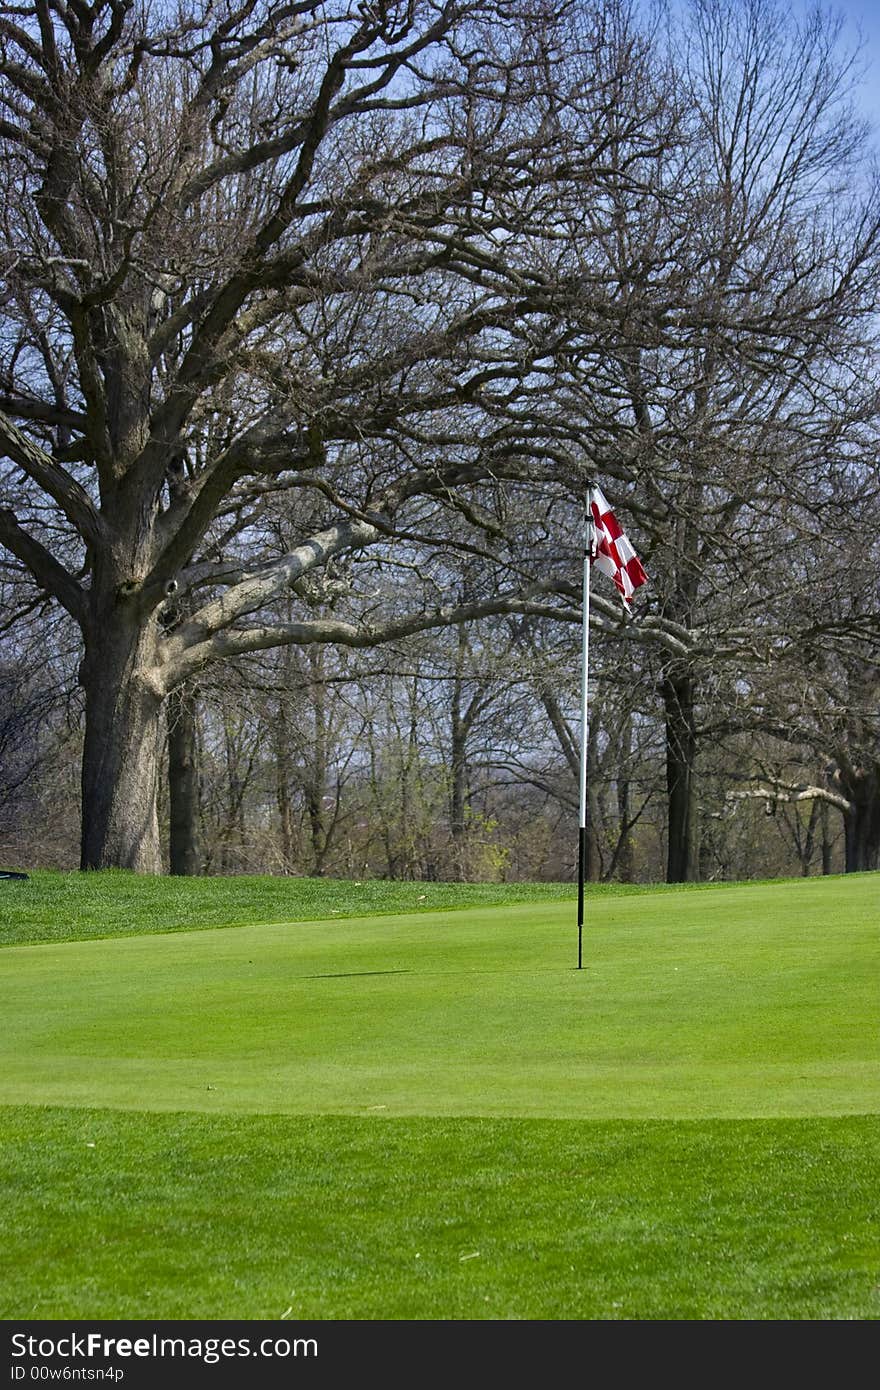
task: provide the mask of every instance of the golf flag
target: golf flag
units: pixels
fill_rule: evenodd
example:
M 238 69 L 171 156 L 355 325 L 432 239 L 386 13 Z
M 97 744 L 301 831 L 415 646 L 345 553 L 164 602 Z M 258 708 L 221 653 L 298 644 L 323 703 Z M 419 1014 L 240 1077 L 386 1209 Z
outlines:
M 631 611 L 631 598 L 634 590 L 647 581 L 647 576 L 638 557 L 615 517 L 601 490 L 595 484 L 589 490 L 589 506 L 593 524 L 593 538 L 592 559 L 597 569 L 613 581 L 621 595 L 627 610 Z
M 589 685 L 590 577 L 592 564 L 613 581 L 621 596 L 626 611 L 631 612 L 631 598 L 636 588 L 647 582 L 647 576 L 636 553 L 622 530 L 601 490 L 594 484 L 587 489 L 584 528 L 581 681 L 581 742 L 579 792 L 578 896 L 577 916 L 578 934 L 578 970 L 583 966 L 584 883 L 587 846 L 587 772 Z

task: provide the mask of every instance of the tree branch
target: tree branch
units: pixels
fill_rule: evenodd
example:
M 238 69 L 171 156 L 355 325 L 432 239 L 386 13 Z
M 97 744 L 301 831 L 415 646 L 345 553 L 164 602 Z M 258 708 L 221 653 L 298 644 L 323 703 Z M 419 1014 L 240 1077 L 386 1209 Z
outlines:
M 771 789 L 754 788 L 729 791 L 725 794 L 725 799 L 730 802 L 744 800 L 762 800 L 769 803 L 779 803 L 792 804 L 809 800 L 818 800 L 823 801 L 835 807 L 845 814 L 851 813 L 855 810 L 853 802 L 841 795 L 819 787 L 808 785 L 795 785 L 778 783 Z
M 96 545 L 106 538 L 106 526 L 85 489 L 53 460 L 49 455 L 26 436 L 4 412 L 0 411 L 0 448 L 58 503 L 67 518 L 75 527 L 87 544 Z
M 225 629 L 188 646 L 175 644 L 176 633 L 164 644 L 162 664 L 156 675 L 164 688 L 169 691 L 190 677 L 210 662 L 227 657 L 283 645 L 332 644 L 350 648 L 371 648 L 437 627 L 448 627 L 490 616 L 519 613 L 555 616 L 555 610 L 546 601 L 550 586 L 534 585 L 518 594 L 499 595 L 493 599 L 437 609 L 379 623 L 354 624 L 343 620 L 321 619 L 241 629 Z
M 26 566 L 39 586 L 59 602 L 80 625 L 84 625 L 86 614 L 85 592 L 70 573 L 37 540 L 21 527 L 12 511 L 8 509 L 0 509 L 0 542 Z

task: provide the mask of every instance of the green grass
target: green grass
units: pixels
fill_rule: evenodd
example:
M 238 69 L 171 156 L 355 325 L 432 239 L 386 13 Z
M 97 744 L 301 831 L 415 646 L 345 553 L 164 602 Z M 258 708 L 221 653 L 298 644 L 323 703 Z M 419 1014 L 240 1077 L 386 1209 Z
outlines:
M 28 942 L 59 941 L 162 932 L 202 930 L 255 924 L 454 910 L 484 906 L 572 901 L 576 892 L 574 885 L 563 883 L 436 883 L 336 880 L 324 878 L 242 876 L 200 878 L 146 877 L 123 871 L 68 873 L 35 870 L 26 882 L 0 880 L 0 946 Z M 730 884 L 649 885 L 587 884 L 586 893 L 588 902 L 633 895 L 712 891 L 739 886 Z
M 66 873 L 36 870 L 27 881 L 0 880 L 0 945 L 198 930 L 254 924 L 446 910 L 481 906 L 570 899 L 575 891 L 571 884 L 481 884 L 362 881 L 289 877 L 245 876 L 199 878 L 146 877 L 125 871 Z M 638 888 L 596 888 L 592 892 L 634 892 Z
M 104 1318 L 405 1319 L 868 1319 L 880 1315 L 877 1269 L 880 1227 L 876 1181 L 880 1128 L 876 1119 L 676 1122 L 375 1119 L 163 1115 L 23 1108 L 6 1112 L 1 1152 L 7 1238 L 0 1253 L 0 1316 L 6 1319 Z
M 69 876 L 93 895 L 71 933 L 89 935 L 95 903 L 120 883 L 151 908 L 152 934 L 9 947 L 0 953 L 0 1188 L 2 1317 L 279 1318 L 386 1319 L 876 1318 L 880 1313 L 880 1025 L 879 877 L 863 876 L 598 896 L 588 904 L 584 970 L 577 971 L 573 901 L 543 900 L 456 911 L 409 911 L 341 920 L 273 921 L 221 931 L 206 928 L 211 885 L 217 883 L 218 920 L 229 924 L 230 880 L 193 883 L 191 908 L 201 930 L 184 932 L 187 882 L 175 881 L 174 933 L 158 933 L 156 885 L 127 876 Z M 438 885 L 379 885 L 429 896 Z M 55 874 L 34 891 L 63 896 Z M 36 915 L 13 932 L 46 929 Z
M 0 953 L 0 1102 L 242 1112 L 450 1115 L 640 1118 L 798 1116 L 878 1111 L 879 1012 L 875 879 L 867 875 L 834 885 L 814 878 L 776 887 L 611 897 L 595 907 L 585 937 L 586 970 L 576 971 L 576 932 L 571 902 L 289 924 L 7 948 Z

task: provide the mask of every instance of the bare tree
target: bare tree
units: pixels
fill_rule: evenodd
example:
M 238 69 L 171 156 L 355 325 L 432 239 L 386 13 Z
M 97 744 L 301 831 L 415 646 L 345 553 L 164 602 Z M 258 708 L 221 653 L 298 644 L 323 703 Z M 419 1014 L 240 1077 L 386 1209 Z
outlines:
M 33 14 L 0 6 L 0 91 L 5 251 L 0 436 L 7 460 L 0 540 L 82 630 L 85 700 L 82 865 L 160 868 L 156 797 L 160 711 L 167 696 L 217 660 L 282 643 L 371 644 L 476 614 L 518 609 L 549 587 L 513 564 L 505 591 L 458 609 L 443 604 L 393 617 L 357 605 L 350 620 L 310 617 L 307 598 L 339 558 L 436 543 L 435 517 L 452 515 L 478 548 L 486 541 L 481 499 L 467 497 L 482 481 L 533 476 L 541 469 L 513 447 L 522 430 L 506 407 L 553 345 L 556 301 L 575 291 L 550 254 L 558 233 L 551 192 L 562 176 L 602 186 L 605 165 L 583 157 L 575 170 L 555 76 L 564 69 L 559 20 L 528 0 L 499 10 L 493 0 L 263 0 L 142 8 L 127 0 L 37 0 Z M 616 99 L 628 49 L 600 6 L 567 27 L 563 43 L 594 57 L 592 83 L 576 86 L 581 155 L 602 146 L 602 121 Z M 267 498 L 285 489 L 300 498 L 297 541 L 283 553 L 268 548 L 258 522 Z M 305 599 L 302 614 L 286 622 L 272 606 L 292 590 Z M 170 595 L 185 615 L 170 627 L 160 619 Z
M 642 330 L 630 348 L 621 334 L 615 399 L 629 407 L 626 428 L 610 417 L 605 428 L 610 497 L 624 496 L 648 542 L 655 610 L 690 636 L 683 650 L 666 655 L 657 684 L 665 722 L 669 882 L 700 875 L 698 760 L 713 674 L 728 661 L 749 665 L 757 648 L 766 648 L 777 595 L 787 590 L 789 567 L 806 533 L 792 531 L 796 502 L 808 513 L 828 495 L 841 460 L 869 475 L 864 429 L 878 402 L 876 330 L 880 205 L 864 127 L 852 110 L 853 58 L 839 47 L 840 24 L 816 8 L 799 21 L 783 6 L 754 0 L 732 7 L 721 0 L 694 0 L 673 39 L 682 127 L 690 136 L 657 153 L 658 196 L 625 187 L 604 239 L 592 241 L 616 268 L 632 319 L 657 323 L 654 346 Z M 712 634 L 712 651 L 694 638 Z
M 691 876 L 696 852 L 694 777 L 703 673 L 772 645 L 767 582 L 752 584 L 750 561 L 785 514 L 794 487 L 806 495 L 853 451 L 868 412 L 878 235 L 877 197 L 853 185 L 860 135 L 839 104 L 846 78 L 827 19 L 788 29 L 776 9 L 750 0 L 731 16 L 714 0 L 696 4 L 695 43 L 678 68 L 617 0 L 549 8 L 538 0 L 227 0 L 142 9 L 131 0 L 37 0 L 33 13 L 0 3 L 0 165 L 5 239 L 0 336 L 0 544 L 79 631 L 83 656 L 82 865 L 159 869 L 158 770 L 163 708 L 176 691 L 171 734 L 190 737 L 183 695 L 214 664 L 280 646 L 364 648 L 492 615 L 528 614 L 577 623 L 577 506 L 587 472 L 602 471 L 612 501 L 632 511 L 654 561 L 653 606 L 637 624 L 622 622 L 616 603 L 597 595 L 593 620 L 621 640 L 663 647 L 672 876 Z M 467 797 L 468 706 L 461 686 L 451 810 L 456 825 Z M 322 785 L 330 772 L 315 724 L 312 845 L 327 844 Z M 256 779 L 260 754 L 228 726 L 229 789 L 241 756 Z M 468 556 L 476 576 L 465 597 L 450 589 L 450 556 Z M 621 783 L 617 816 L 625 828 L 635 812 Z M 192 767 L 171 739 L 173 766 Z

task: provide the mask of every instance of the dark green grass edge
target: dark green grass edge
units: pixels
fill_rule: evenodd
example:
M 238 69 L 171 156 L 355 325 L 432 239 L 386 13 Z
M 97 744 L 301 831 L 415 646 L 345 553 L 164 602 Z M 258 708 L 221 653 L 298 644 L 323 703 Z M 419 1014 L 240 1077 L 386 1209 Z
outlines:
M 0 880 L 0 946 L 108 938 L 153 933 L 196 931 L 274 923 L 458 911 L 476 908 L 575 900 L 576 886 L 569 883 L 468 883 L 333 879 L 261 875 L 219 876 L 191 878 L 141 876 L 123 869 L 68 873 L 34 869 L 27 880 Z M 674 884 L 587 884 L 586 899 L 783 885 L 815 884 L 819 879 L 790 878 Z M 820 881 L 827 882 L 863 875 L 834 875 Z

